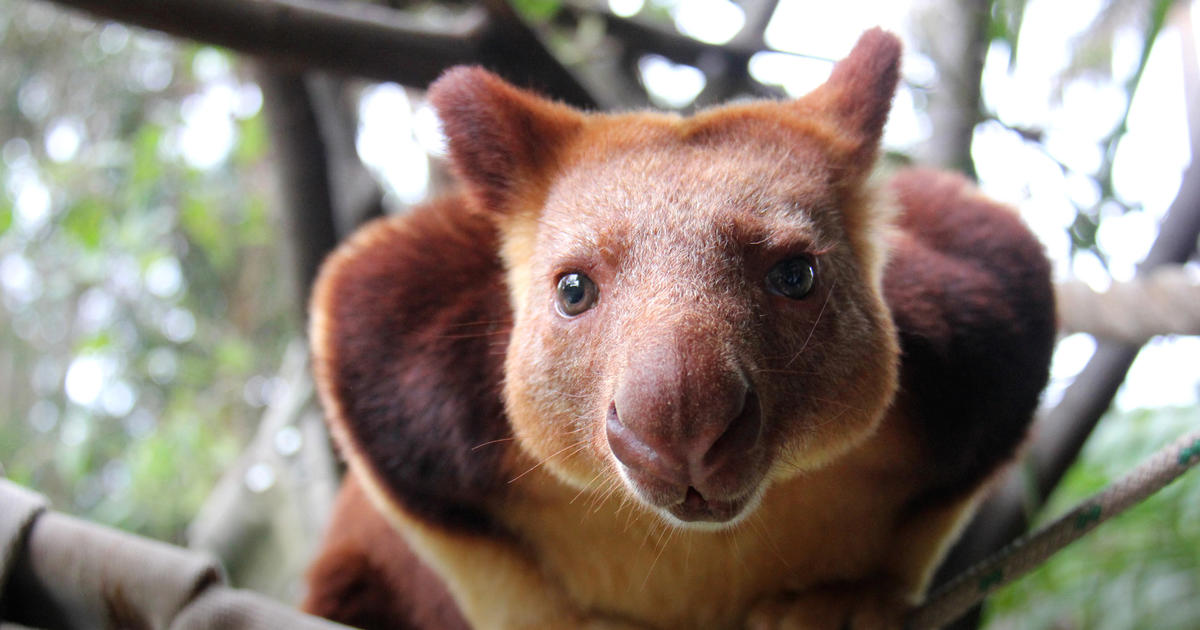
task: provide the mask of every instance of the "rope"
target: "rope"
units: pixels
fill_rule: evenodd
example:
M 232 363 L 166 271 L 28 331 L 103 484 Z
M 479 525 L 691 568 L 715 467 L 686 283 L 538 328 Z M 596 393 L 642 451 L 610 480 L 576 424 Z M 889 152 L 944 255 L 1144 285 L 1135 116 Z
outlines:
M 1058 282 L 1055 291 L 1058 311 L 1062 320 L 1062 328 L 1067 332 L 1085 332 L 1099 338 L 1140 345 L 1156 335 L 1172 334 L 1191 335 L 1200 334 L 1200 278 L 1181 266 L 1165 266 L 1128 282 L 1115 282 L 1105 291 L 1098 293 L 1080 281 Z
M 1052 523 L 1011 543 L 992 556 L 964 572 L 930 595 L 925 602 L 910 614 L 906 626 L 910 630 L 933 630 L 954 621 L 973 606 L 995 591 L 1034 569 L 1059 550 L 1087 533 L 1104 521 L 1138 503 L 1166 485 L 1200 462 L 1200 430 L 1187 434 L 1156 453 L 1123 478 L 1080 504 Z

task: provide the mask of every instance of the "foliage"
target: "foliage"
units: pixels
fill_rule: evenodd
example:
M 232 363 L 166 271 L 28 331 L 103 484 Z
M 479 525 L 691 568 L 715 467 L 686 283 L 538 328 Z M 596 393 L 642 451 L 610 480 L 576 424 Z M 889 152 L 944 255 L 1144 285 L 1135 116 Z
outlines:
M 1118 150 L 1127 133 L 1133 97 L 1142 79 L 1153 49 L 1166 24 L 1168 13 L 1176 0 L 1104 0 L 1087 28 L 1071 40 L 1069 60 L 1054 79 L 1052 100 L 1061 102 L 1067 86 L 1082 81 L 1119 84 L 1126 96 L 1124 110 L 1107 135 L 1098 139 L 1101 157 L 1098 167 L 1082 171 L 1056 158 L 1043 144 L 1044 130 L 1012 129 L 1042 148 L 1058 165 L 1065 177 L 1081 177 L 1091 181 L 1099 194 L 1090 202 L 1071 201 L 1075 211 L 1075 220 L 1068 230 L 1072 255 L 1082 252 L 1091 252 L 1101 264 L 1108 264 L 1108 254 L 1096 239 L 1102 217 L 1141 210 L 1140 205 L 1123 197 L 1114 185 L 1113 174 Z M 1020 34 L 1029 0 L 995 0 L 992 4 L 992 15 L 989 25 L 989 39 L 1008 48 L 1009 71 L 1015 67 L 1020 53 Z M 1117 41 L 1123 38 L 1134 39 L 1141 43 L 1132 71 L 1127 76 L 1114 76 Z M 994 113 L 984 111 L 981 116 L 1007 124 Z
M 43 4 L 0 0 L 0 181 L 0 299 L 0 464 L 5 475 L 48 494 L 57 508 L 154 537 L 176 541 L 219 474 L 244 444 L 270 381 L 262 376 L 274 372 L 284 343 L 297 332 L 290 289 L 281 282 L 264 191 L 264 133 L 256 87 L 240 78 L 225 53 L 70 16 Z M 221 107 L 224 120 L 198 119 Z
M 1009 70 L 1011 71 L 1015 65 L 1019 49 L 1019 34 L 1028 0 L 995 0 L 992 4 L 992 14 L 989 23 L 988 40 L 1006 43 L 1012 52 L 1009 62 Z
M 1161 32 L 1173 0 L 1156 0 L 1152 2 L 1130 3 L 1110 2 L 1076 47 L 1072 65 L 1063 73 L 1064 80 L 1090 72 L 1105 74 L 1111 73 L 1112 50 L 1117 28 L 1114 24 L 1121 24 L 1122 9 L 1128 6 L 1135 6 L 1134 22 L 1142 22 L 1142 46 L 1135 72 L 1125 80 L 1126 93 L 1133 95 L 1144 73 L 1151 51 Z M 1104 253 L 1095 240 L 1102 209 L 1107 203 L 1126 211 L 1136 208 L 1119 197 L 1113 186 L 1113 165 L 1119 144 L 1127 130 L 1132 97 L 1127 100 L 1124 112 L 1117 125 L 1103 141 L 1104 158 L 1099 171 L 1093 175 L 1102 193 L 1099 201 L 1090 207 L 1077 207 L 1076 223 L 1071 232 L 1073 247 L 1095 251 L 1101 261 L 1105 260 Z
M 527 19 L 538 22 L 542 22 L 551 18 L 561 9 L 562 4 L 561 0 L 513 0 L 512 4 L 517 11 Z
M 987 609 L 988 629 L 1055 628 L 1189 630 L 1200 626 L 1200 528 L 1200 472 L 1194 470 L 1143 503 L 1105 523 L 1034 572 L 991 597 Z M 1123 476 L 1156 450 L 1200 424 L 1200 410 L 1194 407 L 1109 415 L 1093 435 L 1081 456 L 1042 512 L 1042 521 L 1048 521 Z

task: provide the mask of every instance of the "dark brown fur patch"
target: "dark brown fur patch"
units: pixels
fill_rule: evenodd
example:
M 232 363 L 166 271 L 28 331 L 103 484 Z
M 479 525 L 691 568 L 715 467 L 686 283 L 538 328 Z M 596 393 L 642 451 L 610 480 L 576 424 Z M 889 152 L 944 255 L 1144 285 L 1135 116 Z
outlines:
M 351 473 L 340 492 L 321 554 L 308 572 L 310 590 L 301 606 L 305 611 L 358 628 L 403 630 L 411 628 L 437 628 L 443 630 L 465 630 L 467 625 L 439 578 L 415 556 L 398 533 L 375 511 Z
M 510 436 L 499 394 L 501 367 L 511 321 L 494 231 L 490 223 L 466 209 L 464 199 L 456 198 L 418 208 L 409 217 L 381 219 L 361 232 L 325 265 L 313 303 L 327 329 L 314 335 L 325 339 L 324 347 L 314 347 L 318 380 L 338 408 L 329 420 L 360 450 L 393 498 L 412 513 L 448 527 L 477 532 L 492 530 L 489 516 L 478 506 L 483 498 L 504 492 L 501 468 L 505 444 L 489 444 Z
M 900 333 L 902 352 L 902 390 L 916 407 L 920 431 L 934 457 L 927 463 L 938 481 L 926 493 L 931 501 L 973 488 L 1003 462 L 1010 460 L 1024 436 L 1047 378 L 1056 327 L 1050 269 L 1041 246 L 1010 210 L 984 198 L 959 175 L 918 169 L 899 174 L 890 184 L 903 211 L 897 220 L 902 231 L 885 272 L 885 295 Z

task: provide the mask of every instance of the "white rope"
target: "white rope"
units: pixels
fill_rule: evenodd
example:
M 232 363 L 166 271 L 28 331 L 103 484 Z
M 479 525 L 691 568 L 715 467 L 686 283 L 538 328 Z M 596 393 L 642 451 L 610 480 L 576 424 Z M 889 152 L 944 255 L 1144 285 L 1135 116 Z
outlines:
M 1141 345 L 1154 336 L 1167 334 L 1200 335 L 1200 277 L 1181 266 L 1165 266 L 1128 282 L 1115 282 L 1105 291 L 1097 292 L 1078 280 L 1057 283 L 1055 290 L 1058 310 L 1064 332 L 1084 332 L 1103 339 Z
M 1123 478 L 1079 505 L 1052 523 L 1011 543 L 988 559 L 967 570 L 930 595 L 925 602 L 911 613 L 906 625 L 911 630 L 933 630 L 954 621 L 973 606 L 995 591 L 1035 568 L 1056 552 L 1089 532 L 1099 524 L 1143 500 L 1171 482 L 1200 462 L 1200 429 L 1185 435 L 1152 456 Z

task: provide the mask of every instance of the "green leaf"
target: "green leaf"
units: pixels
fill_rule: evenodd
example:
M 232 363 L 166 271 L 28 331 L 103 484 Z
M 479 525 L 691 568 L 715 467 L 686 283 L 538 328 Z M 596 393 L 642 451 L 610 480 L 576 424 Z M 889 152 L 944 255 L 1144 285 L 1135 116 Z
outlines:
M 539 22 L 546 21 L 555 15 L 561 7 L 561 0 L 513 0 L 512 4 L 517 11 L 528 20 Z
M 272 236 L 271 219 L 266 203 L 260 196 L 254 196 L 246 201 L 241 229 L 241 235 L 246 245 L 270 245 Z
M 110 348 L 114 341 L 110 332 L 106 330 L 98 332 L 83 340 L 79 345 L 77 349 L 78 353 L 82 354 L 95 353 Z
M 267 140 L 266 127 L 263 120 L 263 116 L 259 114 L 243 122 L 240 126 L 237 144 L 234 153 L 234 162 L 240 166 L 244 166 L 256 163 L 264 157 L 267 149 Z
M 132 143 L 133 155 L 130 176 L 132 185 L 139 188 L 158 179 L 162 170 L 162 165 L 158 153 L 158 148 L 162 135 L 162 130 L 159 126 L 151 124 L 143 124 L 138 130 L 137 134 Z
M 64 230 L 87 249 L 95 251 L 101 243 L 105 219 L 108 212 L 104 205 L 93 199 L 84 199 L 70 208 L 64 218 L 62 223 Z
M 249 373 L 254 364 L 254 350 L 248 343 L 235 339 L 227 339 L 218 344 L 214 352 L 214 356 L 221 370 L 237 374 Z
M 10 228 L 13 221 L 13 214 L 11 206 L 0 207 L 0 237 Z
M 219 271 L 228 268 L 233 262 L 236 244 L 212 209 L 212 205 L 189 195 L 182 204 L 180 215 L 180 222 L 186 234 L 204 253 Z
M 1009 62 L 1009 69 L 1010 73 L 1014 69 L 1018 56 L 1020 37 L 1020 31 L 1023 23 L 1027 0 L 1007 0 L 1004 4 L 1004 9 L 1007 21 L 1008 41 L 1010 45 L 1011 51 Z
M 1096 236 L 1098 229 L 1098 222 L 1093 218 L 1084 213 L 1077 213 L 1075 221 L 1069 229 L 1069 233 L 1074 247 L 1083 250 L 1093 250 L 1096 245 Z

